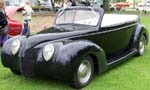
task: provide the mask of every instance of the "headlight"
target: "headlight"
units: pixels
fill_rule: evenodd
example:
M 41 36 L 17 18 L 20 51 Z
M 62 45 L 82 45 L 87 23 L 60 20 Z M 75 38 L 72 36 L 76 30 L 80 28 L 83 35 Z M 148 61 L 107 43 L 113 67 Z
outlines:
M 52 57 L 54 53 L 54 46 L 52 44 L 48 44 L 44 46 L 43 51 L 43 56 L 45 60 L 45 61 L 49 61 Z
M 14 56 L 19 50 L 20 46 L 21 45 L 19 40 L 14 40 L 12 43 L 11 47 L 11 51 Z

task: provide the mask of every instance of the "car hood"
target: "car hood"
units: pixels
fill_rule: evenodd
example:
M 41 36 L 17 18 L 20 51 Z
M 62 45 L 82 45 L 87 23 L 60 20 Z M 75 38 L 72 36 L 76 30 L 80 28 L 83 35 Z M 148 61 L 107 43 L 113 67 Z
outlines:
M 5 10 L 6 14 L 9 18 L 13 16 L 15 15 L 13 14 L 15 14 L 17 10 L 21 9 L 21 7 L 13 6 L 6 6 Z
M 92 32 L 96 32 L 93 30 L 80 30 L 82 31 L 77 31 L 63 32 L 55 32 L 51 33 L 39 34 L 32 36 L 28 37 L 27 40 L 28 46 L 30 46 L 30 48 L 35 46 L 41 43 L 49 41 L 53 41 L 65 38 L 68 38 L 77 37 L 82 35 L 91 33 Z

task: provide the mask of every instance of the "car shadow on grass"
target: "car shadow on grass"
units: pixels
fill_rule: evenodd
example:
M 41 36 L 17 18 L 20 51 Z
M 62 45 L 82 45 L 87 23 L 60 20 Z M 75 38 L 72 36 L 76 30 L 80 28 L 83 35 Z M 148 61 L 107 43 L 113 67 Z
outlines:
M 106 71 L 100 74 L 96 73 L 94 77 L 93 81 L 97 79 L 100 79 L 108 75 L 110 75 L 110 72 L 112 75 L 112 72 L 116 72 L 116 71 L 119 72 L 119 69 L 120 70 L 125 67 L 128 68 L 130 68 L 131 66 L 131 64 L 133 64 L 133 68 L 135 63 L 133 62 L 138 62 L 136 61 L 140 59 L 137 59 L 145 56 L 136 56 L 136 55 L 132 57 L 127 59 L 120 63 L 119 63 L 111 68 L 110 68 Z M 130 67 L 128 67 L 128 66 L 129 66 Z M 118 71 L 117 71 L 117 70 L 118 70 Z
M 42 90 L 48 90 L 45 88 L 49 88 L 49 90 L 74 90 L 71 86 L 71 84 L 69 82 L 55 79 L 46 77 L 25 77 L 21 75 L 18 75 L 19 78 L 21 78 L 22 82 L 26 83 L 26 85 L 33 84 L 36 86 L 40 86 L 40 89 L 42 86 Z

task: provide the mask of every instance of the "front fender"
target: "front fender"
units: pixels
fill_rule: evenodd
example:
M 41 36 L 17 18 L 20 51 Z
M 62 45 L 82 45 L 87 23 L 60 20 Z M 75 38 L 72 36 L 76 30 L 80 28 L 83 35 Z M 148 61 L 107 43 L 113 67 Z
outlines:
M 94 65 L 96 65 L 96 70 L 98 69 L 99 72 L 102 72 L 106 70 L 107 68 L 106 57 L 104 52 L 102 48 L 95 44 L 89 41 L 82 40 L 78 41 L 66 40 L 62 40 L 64 41 L 54 42 L 50 42 L 52 41 L 42 43 L 30 49 L 26 49 L 26 50 L 22 59 L 21 65 L 22 64 L 21 70 L 24 75 L 30 76 L 30 74 L 40 75 L 44 75 L 49 76 L 56 78 L 65 78 L 65 77 L 69 80 L 71 79 L 80 62 L 84 56 L 89 55 L 93 58 Z M 42 52 L 45 45 L 47 45 L 48 44 L 53 44 L 55 51 L 53 56 L 51 60 L 47 61 L 44 60 Z M 33 68 L 27 69 L 26 69 L 26 66 L 30 66 Z M 33 73 L 28 73 L 31 72 Z
M 107 65 L 106 58 L 105 54 L 102 48 L 99 46 L 91 42 L 87 41 L 83 41 L 85 40 L 81 41 L 74 41 L 64 45 L 60 47 L 57 53 L 55 54 L 57 54 L 53 60 L 53 62 L 58 63 L 60 63 L 65 66 L 77 67 L 75 66 L 79 64 L 76 64 L 81 57 L 89 55 L 92 57 L 95 64 L 96 65 L 97 65 L 98 72 L 102 72 L 106 70 L 107 69 Z
M 24 44 L 22 43 L 26 40 L 26 36 L 17 36 L 15 37 L 10 39 L 5 42 L 2 48 L 1 55 L 1 59 L 2 63 L 5 67 L 18 68 L 19 62 L 18 60 L 21 58 L 21 52 L 23 48 Z M 16 55 L 12 55 L 11 49 L 11 45 L 14 40 L 19 40 L 21 44 L 20 48 L 17 54 Z

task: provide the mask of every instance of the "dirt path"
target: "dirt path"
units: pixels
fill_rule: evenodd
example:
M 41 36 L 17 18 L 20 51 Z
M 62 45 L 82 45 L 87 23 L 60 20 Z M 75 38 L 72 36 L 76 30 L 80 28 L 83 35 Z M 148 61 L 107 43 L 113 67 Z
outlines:
M 48 27 L 52 26 L 55 16 L 54 12 L 53 14 L 49 15 L 48 14 L 44 15 L 34 15 L 32 16 L 31 27 L 30 25 L 31 29 L 31 33 L 35 33 L 40 31 L 43 30 L 44 27 Z M 23 22 L 22 13 L 16 13 L 15 16 L 12 17 L 13 19 Z

